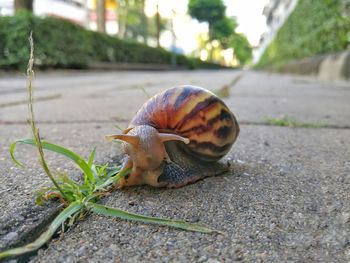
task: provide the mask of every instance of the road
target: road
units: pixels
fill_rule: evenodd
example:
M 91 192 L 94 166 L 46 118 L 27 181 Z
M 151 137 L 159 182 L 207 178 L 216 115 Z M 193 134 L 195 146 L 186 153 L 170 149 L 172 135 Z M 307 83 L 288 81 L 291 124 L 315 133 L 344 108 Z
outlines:
M 67 231 L 62 239 L 56 238 L 36 254 L 24 260 L 35 262 L 228 262 L 234 261 L 263 262 L 350 262 L 350 256 L 350 84 L 345 82 L 325 83 L 311 78 L 246 71 L 217 70 L 213 71 L 114 72 L 106 71 L 37 72 L 35 80 L 35 110 L 41 135 L 48 140 L 65 146 L 87 157 L 92 149 L 97 145 L 97 160 L 102 162 L 120 159 L 120 150 L 118 146 L 104 140 L 104 135 L 118 132 L 116 125 L 124 128 L 147 97 L 172 86 L 187 84 L 201 86 L 216 92 L 225 89 L 230 94 L 223 99 L 236 115 L 241 128 L 240 136 L 227 157 L 232 164 L 232 172 L 216 177 L 212 177 L 178 189 L 157 189 L 146 186 L 133 187 L 114 192 L 102 200 L 104 204 L 147 215 L 182 219 L 208 225 L 225 233 L 209 235 L 181 231 L 163 227 L 127 222 L 95 215 L 90 215 Z M 18 158 L 27 165 L 25 170 L 14 165 L 8 153 L 10 143 L 17 139 L 30 137 L 30 129 L 26 123 L 27 111 L 24 76 L 1 74 L 0 79 L 0 210 L 0 249 L 25 242 L 36 236 L 45 227 L 57 210 L 57 203 L 51 203 L 39 208 L 35 203 L 35 193 L 46 184 L 47 180 L 38 163 L 36 153 L 32 148 L 21 146 L 16 151 Z M 77 176 L 77 169 L 63 158 L 47 153 L 48 162 L 53 169 L 68 172 Z M 275 125 L 281 120 L 291 121 L 291 127 Z

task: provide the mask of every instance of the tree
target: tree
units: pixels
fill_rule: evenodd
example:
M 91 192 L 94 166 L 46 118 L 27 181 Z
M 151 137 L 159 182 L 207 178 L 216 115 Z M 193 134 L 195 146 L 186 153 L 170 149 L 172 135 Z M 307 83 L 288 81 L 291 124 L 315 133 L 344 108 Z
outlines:
M 160 39 L 161 25 L 161 21 L 159 11 L 159 6 L 157 3 L 156 8 L 156 15 L 155 13 L 156 21 L 156 33 L 157 47 L 160 47 Z
M 106 10 L 105 3 L 106 5 L 105 0 L 97 0 L 96 12 L 97 16 L 97 30 L 100 32 L 105 32 L 105 12 Z
M 221 49 L 233 48 L 236 57 L 242 65 L 248 62 L 252 57 L 251 47 L 248 41 L 244 35 L 235 33 L 235 31 L 238 25 L 235 18 L 226 17 L 226 7 L 222 0 L 189 0 L 188 7 L 188 11 L 191 16 L 201 22 L 207 22 L 209 25 L 209 37 L 208 41 L 209 47 L 209 59 L 213 60 L 214 54 L 217 58 L 218 52 Z M 214 47 L 214 40 L 219 41 L 220 45 Z
M 122 11 L 123 16 L 121 18 L 123 24 L 121 28 L 121 37 L 125 38 L 129 38 L 137 40 L 141 37 L 145 43 L 147 43 L 148 35 L 148 30 L 147 26 L 148 22 L 144 12 L 145 0 L 125 0 L 124 11 Z
M 21 10 L 26 10 L 30 12 L 33 12 L 33 0 L 15 0 L 14 3 L 14 8 L 16 13 Z
M 225 18 L 226 7 L 222 1 L 223 0 L 190 0 L 188 4 L 188 9 L 190 16 L 196 19 L 201 22 L 208 22 L 209 28 L 209 36 L 210 40 L 212 40 L 213 34 L 213 27 L 214 23 L 221 20 Z
M 142 37 L 143 41 L 147 44 L 148 36 L 148 25 L 149 21 L 144 12 L 145 6 L 145 0 L 119 0 L 118 13 L 119 30 L 118 35 L 122 38 L 129 38 L 136 39 Z
M 119 0 L 118 3 L 118 35 L 120 38 L 124 38 L 125 36 L 126 26 L 128 17 L 129 5 L 129 0 Z
M 157 43 L 159 43 L 159 37 L 161 32 L 166 28 L 167 20 L 163 18 L 156 14 L 150 18 L 145 15 L 145 0 L 119 0 L 118 11 L 118 15 L 119 29 L 118 36 L 121 38 L 126 38 L 136 40 L 138 41 L 141 40 L 147 45 L 149 38 L 153 38 L 157 40 Z
M 231 38 L 231 44 L 230 44 L 233 48 L 234 49 L 234 53 L 236 57 L 239 61 L 241 65 L 243 65 L 249 62 L 252 58 L 252 50 L 248 40 L 247 39 L 243 34 L 240 34 L 234 33 Z
M 238 25 L 235 19 L 234 18 L 224 17 L 224 18 L 215 22 L 212 29 L 213 30 L 212 34 L 212 38 L 218 40 L 221 44 L 223 48 L 228 48 L 230 44 L 230 38 L 235 31 Z
M 229 25 L 225 19 L 226 6 L 224 4 L 222 0 L 189 0 L 188 5 L 188 11 L 191 17 L 196 19 L 201 22 L 207 22 L 209 27 L 209 44 L 211 45 L 211 41 L 215 39 L 215 29 L 214 31 L 215 24 L 220 23 L 221 20 L 229 26 Z M 212 60 L 213 58 L 213 51 L 214 49 L 212 45 L 210 49 L 209 55 L 209 59 Z

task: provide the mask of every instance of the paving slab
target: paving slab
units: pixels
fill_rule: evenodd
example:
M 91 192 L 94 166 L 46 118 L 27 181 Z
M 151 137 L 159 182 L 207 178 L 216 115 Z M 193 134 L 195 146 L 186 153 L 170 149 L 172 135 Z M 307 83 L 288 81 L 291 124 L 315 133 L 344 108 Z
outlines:
M 263 122 L 268 118 L 281 118 L 284 116 L 301 122 L 322 125 L 331 125 L 345 127 L 350 127 L 350 120 L 349 116 L 350 110 L 349 98 L 350 94 L 350 82 L 330 83 L 324 82 L 320 82 L 313 78 L 304 78 L 296 76 L 270 74 L 253 72 L 246 72 L 241 79 L 231 90 L 231 98 L 227 101 L 229 105 L 236 113 L 239 119 L 244 122 Z
M 147 98 L 143 89 L 150 95 L 173 86 L 187 84 L 202 86 L 215 92 L 226 86 L 230 87 L 231 83 L 240 75 L 240 80 L 230 90 L 230 97 L 225 100 L 241 122 L 252 122 L 263 123 L 268 118 L 281 118 L 285 116 L 291 119 L 312 124 L 345 127 L 350 127 L 350 120 L 347 115 L 350 111 L 349 96 L 350 83 L 346 82 L 339 84 L 323 83 L 311 78 L 303 78 L 295 76 L 283 76 L 263 73 L 232 71 L 223 70 L 215 72 L 209 71 L 149 72 L 91 72 L 72 74 L 63 73 L 51 74 L 41 76 L 39 72 L 35 81 L 37 102 L 36 107 L 39 121 L 48 122 L 70 122 L 109 121 L 122 120 L 127 122 Z M 24 85 L 25 81 L 24 77 L 9 77 L 0 79 L 0 122 L 22 122 L 26 112 Z M 125 104 L 125 97 L 129 99 Z
M 115 119 L 121 119 L 128 121 L 147 98 L 145 92 L 151 96 L 160 91 L 178 85 L 189 84 L 202 86 L 214 91 L 231 82 L 231 80 L 240 73 L 239 71 L 217 71 L 214 79 L 209 71 L 192 71 L 166 72 L 162 73 L 158 72 L 89 72 L 73 74 L 65 73 L 49 74 L 49 75 L 37 73 L 34 84 L 36 89 L 35 96 L 38 100 L 36 104 L 37 117 L 38 121 L 47 122 L 74 122 L 105 121 L 115 121 Z M 26 116 L 27 106 L 22 102 L 26 100 L 25 88 L 25 78 L 20 76 L 8 77 L 0 78 L 0 122 L 13 123 L 23 122 L 23 116 Z M 128 98 L 127 104 L 124 98 Z
M 110 161 L 110 156 L 118 155 L 119 148 L 112 150 L 113 146 L 104 140 L 104 135 L 114 133 L 118 131 L 114 126 L 126 127 L 129 120 L 148 97 L 140 87 L 146 89 L 151 95 L 167 87 L 179 85 L 184 77 L 189 84 L 195 80 L 202 81 L 202 74 L 183 72 L 178 72 L 175 77 L 170 73 L 165 74 L 141 72 L 64 72 L 48 73 L 38 72 L 34 81 L 35 91 L 35 110 L 41 133 L 44 138 L 51 141 L 68 147 L 83 155 L 87 156 L 94 146 L 98 145 L 98 152 L 97 159 L 102 162 Z M 0 249 L 13 245 L 23 244 L 39 235 L 39 231 L 57 213 L 57 203 L 46 207 L 40 207 L 35 204 L 35 194 L 38 190 L 47 185 L 48 181 L 38 164 L 36 152 L 28 147 L 21 147 L 18 152 L 19 159 L 30 165 L 25 169 L 18 168 L 14 165 L 9 155 L 9 144 L 17 139 L 30 137 L 30 131 L 27 122 L 26 92 L 25 87 L 26 81 L 25 76 L 21 75 L 6 76 L 2 75 L 0 79 L 0 140 L 1 150 L 0 197 L 3 202 L 0 203 Z M 61 171 L 71 171 L 74 167 L 70 162 L 51 154 L 47 154 L 48 163 Z M 211 80 L 206 76 L 207 81 L 216 82 L 215 88 L 219 88 L 232 79 L 231 74 L 217 72 L 221 77 L 219 81 Z M 74 169 L 75 174 L 80 174 Z
M 181 231 L 168 228 L 127 222 L 95 215 L 90 216 L 69 230 L 61 240 L 54 240 L 46 250 L 41 250 L 33 262 L 226 262 L 243 260 L 249 262 L 348 262 L 350 258 L 349 240 L 350 208 L 350 163 L 349 159 L 350 131 L 336 131 L 328 129 L 292 129 L 286 128 L 242 125 L 242 134 L 230 155 L 233 160 L 233 170 L 229 174 L 205 179 L 194 184 L 178 189 L 156 189 L 149 187 L 134 187 L 113 193 L 102 201 L 108 205 L 147 215 L 182 219 L 211 226 L 225 233 L 225 235 L 209 235 Z M 129 206 L 131 200 L 134 206 Z
M 349 197 L 350 169 L 350 105 L 350 89 L 347 83 L 321 83 L 313 79 L 253 72 L 229 71 L 137 72 L 69 72 L 37 73 L 35 83 L 36 111 L 41 134 L 46 139 L 66 146 L 87 157 L 94 146 L 98 146 L 97 161 L 102 162 L 116 160 L 120 155 L 120 148 L 103 140 L 103 136 L 117 131 L 114 126 L 126 127 L 128 121 L 147 98 L 143 89 L 150 95 L 172 86 L 183 84 L 199 85 L 215 91 L 228 86 L 230 96 L 224 99 L 234 112 L 241 123 L 241 135 L 228 157 L 232 160 L 232 171 L 225 175 L 207 179 L 179 189 L 155 189 L 147 186 L 135 187 L 114 193 L 102 201 L 106 204 L 149 215 L 184 219 L 209 225 L 223 231 L 227 235 L 206 235 L 175 230 L 169 228 L 132 223 L 92 215 L 67 231 L 63 240 L 56 239 L 37 255 L 25 260 L 35 262 L 170 262 L 227 262 L 243 260 L 252 262 L 301 261 L 349 261 L 350 254 L 348 237 L 350 217 Z M 8 154 L 9 144 L 16 139 L 30 136 L 29 128 L 26 124 L 25 81 L 24 76 L 0 76 L 0 199 L 0 249 L 31 240 L 58 209 L 55 203 L 42 207 L 35 205 L 35 192 L 48 182 L 37 163 L 36 152 L 28 146 L 17 150 L 19 159 L 27 163 L 27 169 L 23 170 L 14 166 Z M 267 117 L 280 118 L 283 114 L 298 121 L 319 124 L 326 124 L 332 128 L 296 129 L 263 125 Z M 73 165 L 57 155 L 48 154 L 48 161 L 54 168 L 78 175 Z M 240 80 L 233 85 L 238 75 Z M 134 206 L 128 205 L 133 200 Z

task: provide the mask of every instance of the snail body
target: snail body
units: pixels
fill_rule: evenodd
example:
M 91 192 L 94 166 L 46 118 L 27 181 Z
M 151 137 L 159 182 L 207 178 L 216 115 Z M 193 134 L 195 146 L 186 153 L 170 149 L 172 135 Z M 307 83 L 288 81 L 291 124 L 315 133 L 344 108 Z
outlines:
M 109 138 L 122 140 L 124 156 L 122 170 L 132 168 L 130 175 L 120 179 L 119 187 L 140 184 L 147 184 L 158 187 L 179 187 L 205 177 L 222 173 L 228 170 L 229 166 L 218 161 L 229 152 L 239 133 L 239 126 L 233 114 L 222 100 L 209 91 L 198 87 L 187 85 L 168 89 L 152 97 L 144 104 L 131 121 L 127 129 L 122 134 L 108 136 Z

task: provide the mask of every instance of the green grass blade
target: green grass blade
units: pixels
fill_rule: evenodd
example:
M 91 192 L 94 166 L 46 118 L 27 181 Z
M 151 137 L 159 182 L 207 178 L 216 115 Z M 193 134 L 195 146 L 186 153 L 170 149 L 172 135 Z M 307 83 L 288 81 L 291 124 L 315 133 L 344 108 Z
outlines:
M 118 209 L 109 207 L 94 203 L 89 202 L 87 205 L 91 210 L 91 211 L 102 215 L 116 217 L 122 219 L 147 223 L 163 225 L 181 229 L 189 231 L 192 231 L 204 233 L 209 233 L 218 232 L 218 231 L 211 229 L 207 227 L 195 224 L 189 223 L 185 221 L 179 220 L 165 219 L 153 217 L 146 216 L 132 213 Z
M 15 164 L 23 168 L 24 167 L 22 163 L 21 163 L 15 158 L 14 153 L 17 142 L 16 140 L 15 142 L 11 143 L 10 148 L 10 154 L 12 159 Z
M 125 176 L 131 172 L 131 168 L 128 169 L 120 171 L 120 168 L 117 174 L 109 178 L 101 184 L 97 185 L 95 189 L 96 191 L 104 189 L 104 188 L 109 186 L 114 183 L 116 183 L 124 176 Z M 112 175 L 114 172 L 114 171 L 110 171 Z M 115 173 L 117 171 L 116 169 Z
M 116 175 L 120 172 L 121 168 L 121 166 L 109 166 L 106 168 L 107 172 L 107 177 L 111 177 Z
M 51 239 L 51 238 L 59 227 L 70 217 L 77 213 L 83 208 L 82 204 L 77 202 L 73 202 L 56 217 L 49 227 L 48 230 L 41 234 L 39 238 L 33 242 L 22 247 L 16 248 L 11 249 L 6 251 L 0 252 L 0 259 L 3 259 L 9 257 L 13 257 L 25 254 L 26 253 L 34 251 L 38 249 L 42 246 L 49 240 Z
M 62 155 L 70 159 L 76 163 L 81 169 L 88 178 L 88 180 L 92 183 L 96 182 L 95 181 L 93 173 L 91 169 L 84 159 L 79 155 L 63 147 L 46 141 L 42 141 L 42 148 Z M 34 139 L 20 139 L 11 144 L 10 149 L 10 153 L 12 158 L 15 163 L 21 166 L 24 166 L 19 162 L 17 161 L 14 155 L 15 146 L 19 143 L 35 146 L 36 148 L 36 143 Z
M 91 167 L 93 163 L 94 157 L 95 159 L 96 148 L 96 146 L 91 153 L 89 159 L 88 158 L 88 163 L 89 167 Z

